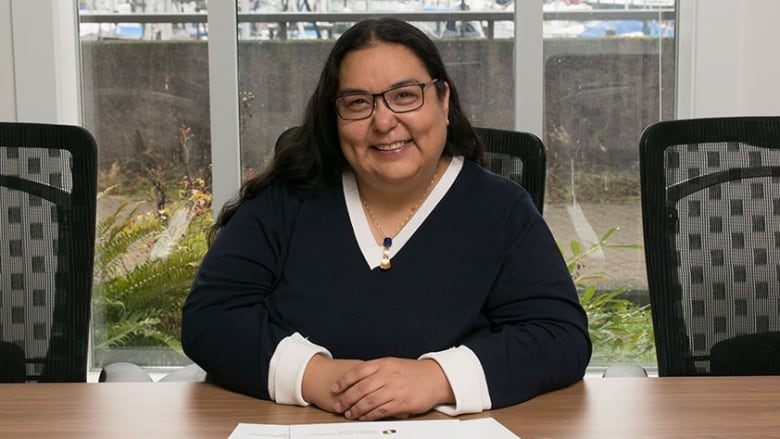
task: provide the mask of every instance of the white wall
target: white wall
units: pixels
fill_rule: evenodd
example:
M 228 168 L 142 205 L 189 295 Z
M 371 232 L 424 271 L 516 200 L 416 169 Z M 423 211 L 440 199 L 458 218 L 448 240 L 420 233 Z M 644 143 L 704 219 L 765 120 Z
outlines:
M 678 0 L 678 9 L 681 15 L 680 28 L 678 33 L 679 59 L 677 118 L 755 115 L 780 115 L 780 51 L 777 47 L 777 24 L 780 19 L 780 0 Z
M 740 17 L 745 26 L 738 49 L 740 54 L 740 66 L 738 82 L 741 86 L 738 96 L 738 110 L 743 113 L 776 115 L 780 115 L 780 53 L 778 27 L 780 20 L 780 1 L 776 0 L 743 1 Z
M 0 116 L 0 120 L 79 124 L 81 118 L 80 107 L 79 50 L 75 2 L 70 0 L 0 0 L 0 60 Z
M 10 0 L 0 0 L 0 121 L 16 121 L 16 115 L 15 104 L 16 98 L 14 90 L 15 80 L 12 32 L 11 9 Z

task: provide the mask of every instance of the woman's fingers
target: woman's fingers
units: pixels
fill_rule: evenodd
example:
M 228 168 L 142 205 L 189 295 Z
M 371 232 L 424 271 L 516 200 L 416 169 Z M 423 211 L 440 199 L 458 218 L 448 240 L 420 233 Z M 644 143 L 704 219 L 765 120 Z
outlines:
M 336 412 L 342 412 L 347 419 L 373 420 L 391 417 L 407 417 L 428 411 L 438 403 L 447 402 L 438 400 L 437 394 L 450 393 L 449 384 L 436 363 L 431 360 L 414 360 L 391 358 L 383 358 L 364 363 L 345 373 L 330 389 L 336 389 Z M 441 380 L 433 379 L 431 371 L 435 374 L 442 374 Z M 436 385 L 446 386 L 443 392 Z
M 371 362 L 365 362 L 360 364 L 355 367 L 351 368 L 344 373 L 330 386 L 330 390 L 334 393 L 341 393 L 349 389 L 357 383 L 369 377 L 377 372 L 380 366 L 375 360 Z

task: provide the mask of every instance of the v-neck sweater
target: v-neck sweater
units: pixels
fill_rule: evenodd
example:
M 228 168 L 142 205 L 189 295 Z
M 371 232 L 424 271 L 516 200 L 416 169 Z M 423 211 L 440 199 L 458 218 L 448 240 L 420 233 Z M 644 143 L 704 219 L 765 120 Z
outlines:
M 276 378 L 269 375 L 277 350 L 299 337 L 336 358 L 374 359 L 384 357 L 419 358 L 427 354 L 446 356 L 452 349 L 473 353 L 480 370 L 471 372 L 478 379 L 482 373 L 489 401 L 463 402 L 464 407 L 497 408 L 524 401 L 543 392 L 570 384 L 583 376 L 591 351 L 586 319 L 564 261 L 547 226 L 524 188 L 467 160 L 446 189 L 440 180 L 429 198 L 434 203 L 406 226 L 409 237 L 392 254 L 392 268 L 384 272 L 368 260 L 382 256 L 374 242 L 375 257 L 361 250 L 360 233 L 354 224 L 344 183 L 331 190 L 301 191 L 282 183 L 272 183 L 242 205 L 219 234 L 202 263 L 183 311 L 182 343 L 186 354 L 208 372 L 209 379 L 226 387 L 261 398 L 272 399 L 270 385 Z

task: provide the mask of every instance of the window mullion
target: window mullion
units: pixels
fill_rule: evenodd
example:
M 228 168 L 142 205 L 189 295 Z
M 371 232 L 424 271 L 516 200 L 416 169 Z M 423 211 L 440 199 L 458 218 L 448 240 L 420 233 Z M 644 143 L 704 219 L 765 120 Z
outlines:
M 235 1 L 209 2 L 208 15 L 208 24 L 209 38 L 208 42 L 211 134 L 213 209 L 216 214 L 231 197 L 235 194 L 241 183 L 239 121 L 238 64 L 237 47 L 237 18 Z
M 542 118 L 543 112 L 543 2 L 535 1 L 516 1 L 514 19 L 515 23 L 514 54 L 514 98 L 515 130 L 530 132 L 542 138 L 543 132 Z

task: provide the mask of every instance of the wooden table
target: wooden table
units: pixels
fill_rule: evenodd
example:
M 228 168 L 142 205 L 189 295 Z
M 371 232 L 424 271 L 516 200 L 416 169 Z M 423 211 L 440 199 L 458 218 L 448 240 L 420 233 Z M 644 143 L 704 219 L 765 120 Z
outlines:
M 570 387 L 543 395 L 525 403 L 464 418 L 492 416 L 523 439 L 544 438 L 619 439 L 636 438 L 780 438 L 780 377 L 703 377 L 699 378 L 589 378 Z M 206 383 L 82 383 L 76 384 L 0 384 L 0 437 L 19 438 L 35 437 L 64 438 L 226 438 L 239 422 L 287 424 L 329 422 L 344 422 L 343 418 L 316 409 L 279 405 L 234 393 Z M 437 412 L 420 418 L 447 418 Z

